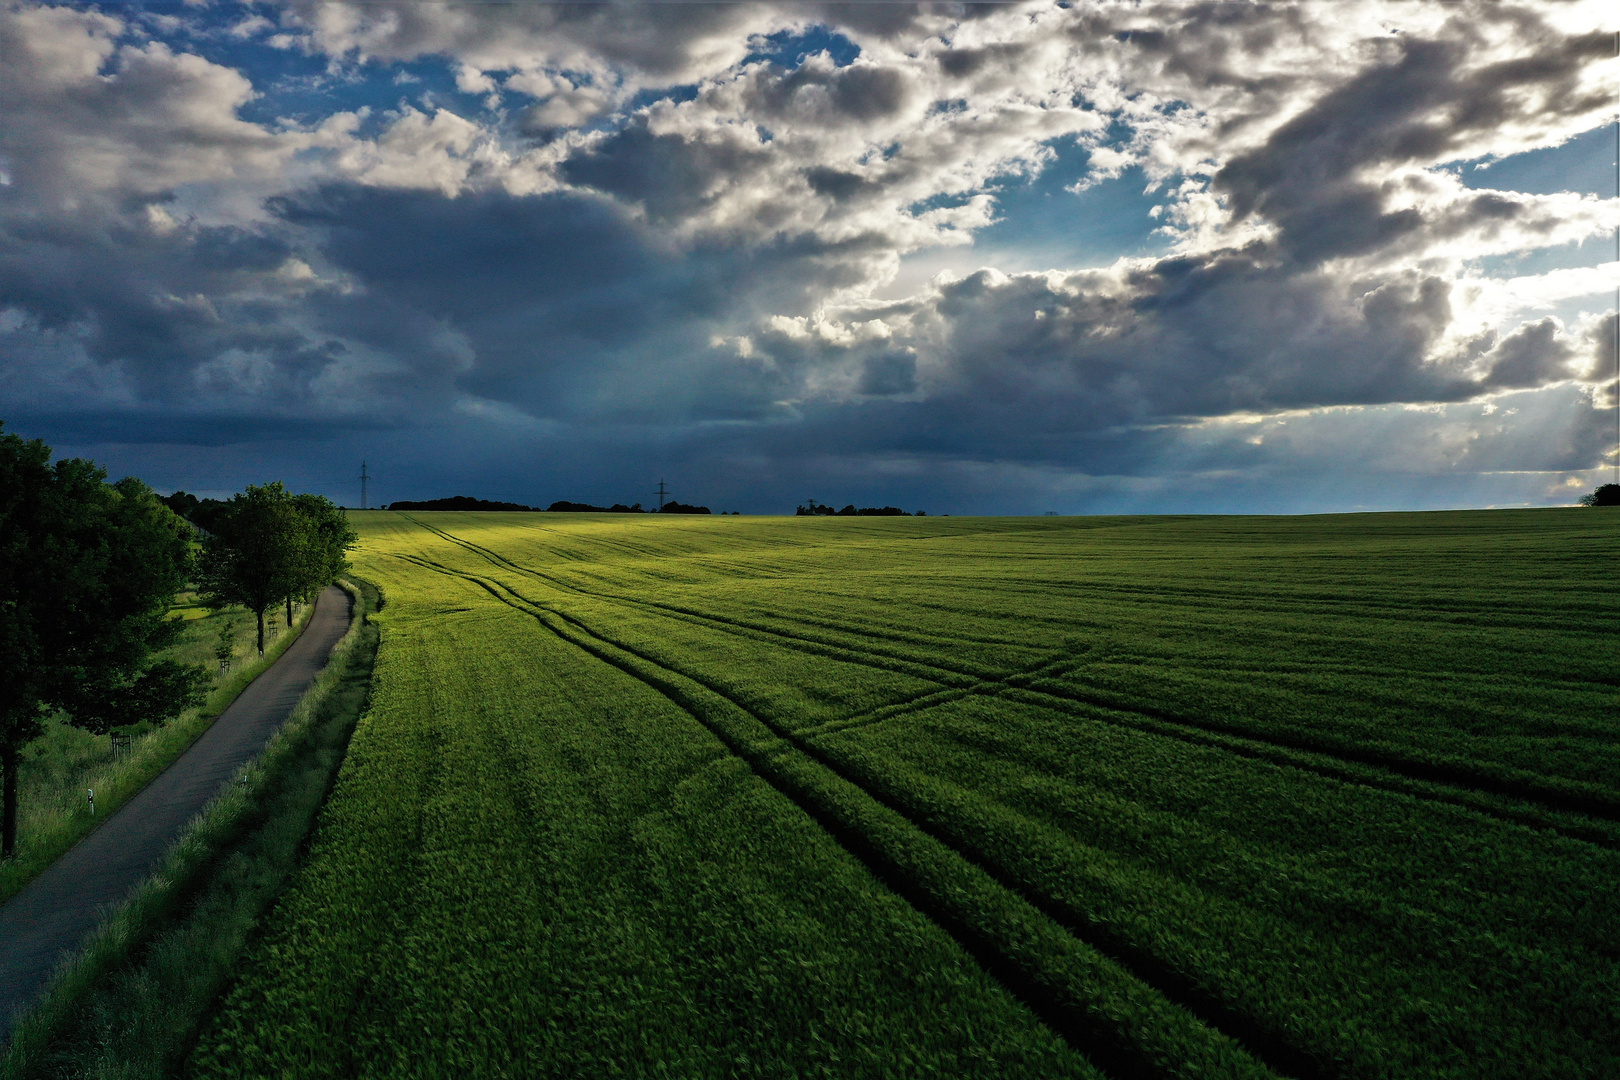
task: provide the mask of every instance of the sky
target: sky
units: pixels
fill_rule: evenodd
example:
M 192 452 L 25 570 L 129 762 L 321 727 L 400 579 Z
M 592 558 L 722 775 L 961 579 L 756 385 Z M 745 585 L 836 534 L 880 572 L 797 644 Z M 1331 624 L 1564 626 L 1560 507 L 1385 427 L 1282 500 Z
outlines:
M 364 461 L 371 504 L 458 495 L 522 502 L 651 502 L 660 479 L 678 500 L 747 513 L 789 513 L 806 499 L 956 514 L 1285 513 L 1567 504 L 1614 476 L 1617 448 L 1615 306 L 1620 277 L 1615 9 L 1583 1 L 1487 2 L 849 4 L 237 2 L 71 5 L 0 1 L 0 416 L 8 430 L 168 490 L 218 497 L 272 479 L 357 507 Z

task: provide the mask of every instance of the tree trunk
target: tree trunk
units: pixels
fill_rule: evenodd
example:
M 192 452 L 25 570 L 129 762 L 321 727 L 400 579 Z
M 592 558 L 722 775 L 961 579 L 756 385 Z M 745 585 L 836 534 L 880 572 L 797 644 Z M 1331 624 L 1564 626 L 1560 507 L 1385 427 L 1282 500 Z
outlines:
M 18 747 L 7 744 L 0 747 L 0 785 L 3 789 L 3 809 L 0 813 L 0 858 L 11 858 L 15 856 L 18 810 L 18 768 L 20 753 Z
M 257 642 L 258 656 L 263 657 L 265 650 L 265 610 L 261 608 L 256 612 L 257 618 Z
M 286 618 L 285 624 L 289 631 L 292 625 L 293 619 L 293 600 L 290 593 L 285 602 Z

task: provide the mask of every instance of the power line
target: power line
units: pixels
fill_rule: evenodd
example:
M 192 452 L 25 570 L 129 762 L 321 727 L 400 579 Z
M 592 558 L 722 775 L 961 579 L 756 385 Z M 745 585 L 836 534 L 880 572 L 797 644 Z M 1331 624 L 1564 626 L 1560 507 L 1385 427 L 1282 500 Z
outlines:
M 363 461 L 361 472 L 359 479 L 361 487 L 361 510 L 368 509 L 368 482 L 370 478 L 367 471 L 367 463 Z
M 668 494 L 664 479 L 659 479 L 657 492 L 659 512 L 661 512 L 666 498 Z

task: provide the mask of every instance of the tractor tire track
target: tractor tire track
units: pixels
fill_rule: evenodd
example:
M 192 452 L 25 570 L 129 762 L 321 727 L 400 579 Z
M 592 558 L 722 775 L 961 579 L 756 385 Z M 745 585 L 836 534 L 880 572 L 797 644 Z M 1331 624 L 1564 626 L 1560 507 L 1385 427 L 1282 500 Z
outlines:
M 1427 762 L 1394 752 L 1270 736 L 1236 724 L 1189 716 L 1093 691 L 1018 686 L 1022 672 L 992 675 L 792 635 L 769 627 L 648 601 L 588 591 L 520 566 L 495 553 L 425 524 L 423 528 L 504 568 L 592 599 L 669 612 L 720 630 L 802 652 L 942 683 L 960 698 L 997 684 L 1038 697 L 1021 699 L 1034 705 L 1069 702 L 1141 717 L 1151 723 L 1121 723 L 1149 733 L 1227 750 L 1237 755 L 1292 767 L 1337 780 L 1477 811 L 1499 819 L 1543 829 L 1610 849 L 1620 849 L 1620 831 L 1606 826 L 1620 822 L 1620 798 L 1554 787 L 1535 775 L 1490 775 L 1468 761 Z M 912 702 L 943 692 L 929 691 L 911 700 L 885 706 L 901 716 Z M 831 725 L 847 729 L 861 724 L 836 721 Z M 537 602 L 513 590 L 513 595 L 533 604 Z M 1593 821 L 1569 820 L 1566 815 L 1588 818 Z
M 589 598 L 650 608 L 708 622 L 782 637 L 796 641 L 813 641 L 831 648 L 847 648 L 865 655 L 884 656 L 898 661 L 952 672 L 971 678 L 983 678 L 983 673 L 930 664 L 908 656 L 854 648 L 842 642 L 796 637 L 766 624 L 754 623 L 714 615 L 678 605 L 605 591 L 589 589 L 549 574 L 516 564 L 497 553 L 433 526 L 418 522 L 423 528 L 501 568 L 531 577 L 557 588 Z M 852 626 L 831 620 L 796 618 L 789 621 L 802 625 L 819 626 L 832 631 L 859 635 L 864 639 L 875 636 L 902 643 L 956 645 L 964 643 L 1027 649 L 1036 648 L 1027 642 L 995 638 L 954 637 L 942 635 L 904 634 L 857 625 Z
M 1493 774 L 1480 771 L 1475 763 L 1464 760 L 1421 760 L 1379 749 L 1318 744 L 1257 733 L 1236 724 L 1186 716 L 1102 692 L 1070 687 L 1013 687 L 1009 692 L 1035 704 L 1069 703 L 1142 718 L 1150 724 L 1130 724 L 1142 730 L 1225 749 L 1242 756 L 1260 758 L 1335 778 L 1448 802 L 1472 796 L 1515 801 L 1528 810 L 1577 815 L 1606 823 L 1620 822 L 1620 800 L 1607 794 L 1554 787 L 1535 774 Z M 1464 802 L 1460 804 L 1545 828 L 1549 821 L 1539 816 L 1521 818 L 1500 804 Z M 1604 828 L 1593 835 L 1609 838 L 1605 846 L 1614 846 L 1613 834 Z
M 1085 658 L 1073 661 L 1071 671 L 1044 670 L 1055 661 L 1049 658 L 1033 668 L 989 677 L 925 662 L 902 663 L 882 653 L 871 655 L 847 646 L 826 645 L 782 632 L 682 611 L 672 617 L 800 652 L 944 683 L 946 690 L 932 691 L 851 718 L 829 722 L 801 733 L 808 736 L 848 730 L 977 694 L 1022 693 L 1024 702 L 1049 707 L 1060 702 L 1141 717 L 1141 722 L 1121 722 L 1116 715 L 1095 717 L 1148 733 L 1226 750 L 1240 756 L 1286 766 L 1340 781 L 1473 810 L 1505 821 L 1553 830 L 1564 836 L 1620 850 L 1620 831 L 1605 827 L 1620 820 L 1620 802 L 1604 794 L 1559 789 L 1536 775 L 1492 775 L 1468 760 L 1426 761 L 1386 750 L 1289 739 L 1204 717 L 1192 717 L 1102 692 L 1073 688 L 1042 688 L 1026 684 L 1042 677 L 1069 674 L 1091 661 Z M 670 607 L 631 599 L 619 602 L 671 611 Z M 513 595 L 533 604 L 538 602 L 513 590 Z M 1569 820 L 1566 814 L 1591 821 Z
M 1334 1074 L 1323 1072 L 1313 1057 L 1294 1048 L 1150 954 L 1079 924 L 1067 907 L 1029 892 L 953 838 L 915 819 L 893 799 L 872 790 L 843 763 L 730 697 L 724 690 L 597 631 L 567 613 L 523 597 L 499 583 L 420 560 L 436 572 L 474 583 L 499 601 L 536 619 L 564 640 L 655 689 L 683 709 L 753 768 L 757 775 L 807 812 L 890 888 L 953 935 L 977 961 L 1081 1053 L 1100 1057 L 1103 1068 L 1129 1076 L 1162 1071 L 1115 1028 L 1101 1029 L 1084 1001 L 1068 999 L 1055 1014 L 1050 994 L 1063 988 L 1029 969 L 968 916 L 934 892 L 920 887 L 901 858 L 859 827 L 863 814 L 830 804 L 820 785 L 792 776 L 787 756 L 797 755 L 841 783 L 1003 893 L 1053 925 L 1053 929 L 1118 966 L 1131 979 L 1180 1008 L 1263 1063 L 1267 1074 L 1322 1080 Z M 751 744 L 708 716 L 700 703 L 675 680 L 688 682 L 728 705 L 770 736 L 768 742 Z M 1109 1048 L 1096 1056 L 1098 1038 Z

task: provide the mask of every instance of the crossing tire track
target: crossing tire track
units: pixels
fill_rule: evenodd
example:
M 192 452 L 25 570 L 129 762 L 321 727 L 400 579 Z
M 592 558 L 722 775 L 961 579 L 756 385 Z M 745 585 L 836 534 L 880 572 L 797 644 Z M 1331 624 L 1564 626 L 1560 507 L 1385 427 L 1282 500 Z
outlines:
M 890 796 L 872 790 L 846 765 L 798 735 L 760 715 L 699 675 L 679 670 L 626 643 L 595 630 L 578 617 L 519 594 L 497 582 L 419 559 L 410 559 L 437 572 L 472 582 L 501 602 L 536 619 L 566 641 L 657 690 L 708 729 L 765 781 L 808 813 L 891 889 L 953 935 L 973 957 L 1077 1050 L 1097 1058 L 1104 1069 L 1129 1076 L 1161 1073 L 1130 1041 L 1089 1013 L 1087 1006 L 1021 963 L 965 914 L 908 876 L 906 861 L 860 830 L 860 815 L 845 812 L 787 767 L 788 755 L 800 757 L 902 823 L 904 827 L 1014 901 L 1073 942 L 1098 954 L 1153 994 L 1159 995 L 1264 1065 L 1264 1075 L 1297 1076 L 1304 1080 L 1324 1080 L 1328 1076 L 1312 1058 L 1200 989 L 1196 982 L 1139 949 L 1095 934 L 1096 928 L 1079 924 L 1068 907 L 1028 891 L 952 836 L 916 819 Z M 751 744 L 712 720 L 680 680 L 723 702 L 771 736 L 769 743 Z M 1051 1001 L 1053 992 L 1070 1000 Z
M 1620 799 L 1598 793 L 1562 790 L 1529 776 L 1491 776 L 1469 761 L 1427 762 L 1394 752 L 1282 738 L 1211 718 L 1194 717 L 1119 698 L 1104 691 L 1016 686 L 1020 672 L 992 676 L 840 645 L 826 645 L 770 628 L 743 623 L 639 599 L 592 593 L 520 566 L 494 553 L 430 526 L 422 526 L 446 540 L 480 554 L 501 566 L 591 598 L 664 610 L 751 638 L 764 635 L 791 649 L 938 682 L 966 697 L 988 683 L 1009 683 L 1005 691 L 1031 704 L 1071 703 L 1143 718 L 1121 724 L 1152 734 L 1224 749 L 1239 756 L 1267 761 L 1346 782 L 1476 811 L 1501 820 L 1546 829 L 1605 848 L 1620 849 L 1620 831 L 1609 826 L 1620 822 Z M 889 707 L 911 712 L 905 701 Z

